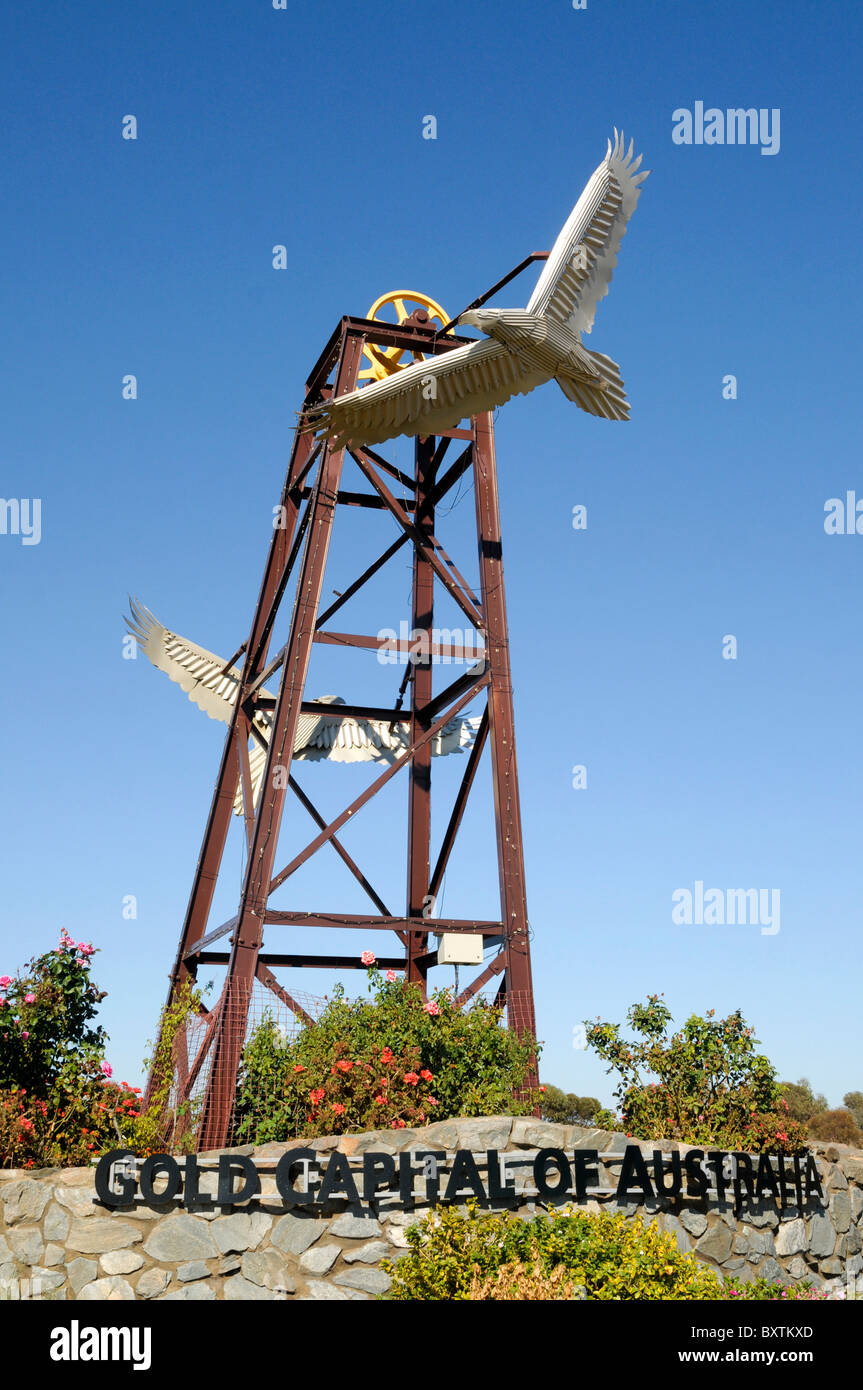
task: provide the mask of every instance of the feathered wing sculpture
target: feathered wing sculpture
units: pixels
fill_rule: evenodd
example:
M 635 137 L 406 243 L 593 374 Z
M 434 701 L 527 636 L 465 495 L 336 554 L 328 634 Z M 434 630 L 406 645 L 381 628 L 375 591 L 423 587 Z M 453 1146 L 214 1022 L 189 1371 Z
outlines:
M 625 153 L 624 137 L 615 132 L 604 161 L 598 166 L 562 229 L 525 310 L 480 310 L 464 313 L 458 321 L 488 333 L 487 338 L 398 371 L 386 379 L 307 408 L 300 428 L 333 437 L 337 444 L 372 445 L 400 435 L 432 434 L 455 426 L 461 419 L 488 411 L 554 377 L 568 397 L 589 413 L 611 419 L 628 419 L 629 409 L 618 367 L 610 358 L 582 347 L 581 334 L 592 330 L 597 302 L 607 294 L 622 239 L 648 171 L 638 173 L 642 155 L 633 161 L 633 142 Z
M 130 599 L 131 616 L 124 621 L 150 662 L 173 679 L 210 718 L 230 723 L 242 675 L 237 667 L 227 667 L 219 656 L 165 628 L 146 607 Z M 344 762 L 372 761 L 391 764 L 409 745 L 409 724 L 342 717 L 334 715 L 300 714 L 293 752 L 294 760 L 328 760 Z M 471 747 L 480 722 L 479 718 L 455 718 L 449 722 L 431 742 L 432 755 L 445 755 Z M 266 751 L 256 739 L 249 752 L 253 799 L 256 804 L 266 764 Z M 253 721 L 258 733 L 268 745 L 272 726 L 269 712 L 259 711 Z M 234 806 L 235 815 L 243 815 L 242 789 L 238 788 Z M 322 702 L 337 706 L 344 703 L 337 695 L 316 697 Z

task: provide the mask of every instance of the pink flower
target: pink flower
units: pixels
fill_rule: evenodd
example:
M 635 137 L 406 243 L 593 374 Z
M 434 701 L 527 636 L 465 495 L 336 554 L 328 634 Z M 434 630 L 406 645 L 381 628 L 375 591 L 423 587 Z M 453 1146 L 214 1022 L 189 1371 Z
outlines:
M 404 1074 L 404 1081 L 409 1084 L 414 1086 L 418 1084 L 419 1076 L 413 1071 Z
M 23 1030 L 21 1035 L 23 1039 L 27 1039 L 29 1036 L 29 1032 L 25 1030 Z
M 362 952 L 360 959 L 363 965 L 368 966 L 374 966 L 376 958 L 373 952 L 369 950 L 366 950 Z
M 396 972 L 390 968 L 386 973 L 386 980 L 390 983 L 395 982 L 396 978 Z
M 25 1003 L 30 1004 L 34 1003 L 36 998 L 34 994 L 28 993 L 25 997 Z
M 387 1104 L 383 1095 L 379 1094 L 374 1099 L 374 1103 L 378 1105 L 382 1105 Z
M 7 988 L 12 982 L 11 976 L 4 975 L 0 977 L 0 988 Z
M 431 1016 L 438 1016 L 440 1013 L 440 1009 L 438 1005 L 435 1001 L 428 1001 L 423 1007 L 425 1012 Z
M 5 1007 L 7 1003 L 7 1001 L 5 997 L 0 997 L 0 1008 Z
M 107 1061 L 103 1061 L 100 1068 L 105 1077 L 112 1077 L 112 1067 Z
M 333 1110 L 335 1114 L 340 1115 L 345 1112 L 345 1106 L 340 1103 L 335 1103 L 333 1106 Z

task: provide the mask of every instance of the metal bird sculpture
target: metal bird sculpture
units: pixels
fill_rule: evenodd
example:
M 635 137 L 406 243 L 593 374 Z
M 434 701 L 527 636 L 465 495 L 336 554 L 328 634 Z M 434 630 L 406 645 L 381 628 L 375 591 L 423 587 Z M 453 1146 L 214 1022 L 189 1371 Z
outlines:
M 485 412 L 554 378 L 566 396 L 588 413 L 616 421 L 629 418 L 629 408 L 618 365 L 605 355 L 583 348 L 580 335 L 591 332 L 597 303 L 607 294 L 623 235 L 640 195 L 640 185 L 650 171 L 637 172 L 643 156 L 633 160 L 633 143 L 624 154 L 624 138 L 615 131 L 606 156 L 592 176 L 559 235 L 525 309 L 480 309 L 465 312 L 455 321 L 481 330 L 488 337 L 395 372 L 383 380 L 306 408 L 299 428 L 334 438 L 336 446 L 380 443 L 399 435 L 426 435 L 454 427 L 461 419 Z
M 228 724 L 231 720 L 242 673 L 217 655 L 165 628 L 146 607 L 130 598 L 131 615 L 125 618 L 126 625 L 152 664 L 171 678 L 209 717 Z M 391 764 L 410 744 L 410 724 L 341 716 L 334 714 L 300 714 L 293 756 L 295 760 L 368 761 Z M 432 755 L 446 755 L 471 747 L 480 722 L 479 718 L 455 718 L 445 725 L 431 744 Z M 256 739 L 249 751 L 253 800 L 256 805 L 265 768 L 266 748 Z M 252 722 L 262 743 L 269 745 L 272 715 L 267 711 L 257 711 Z M 233 807 L 236 815 L 243 815 L 242 789 L 238 789 Z M 319 701 L 336 706 L 345 702 L 337 696 L 319 696 Z M 273 695 L 264 688 L 262 694 Z

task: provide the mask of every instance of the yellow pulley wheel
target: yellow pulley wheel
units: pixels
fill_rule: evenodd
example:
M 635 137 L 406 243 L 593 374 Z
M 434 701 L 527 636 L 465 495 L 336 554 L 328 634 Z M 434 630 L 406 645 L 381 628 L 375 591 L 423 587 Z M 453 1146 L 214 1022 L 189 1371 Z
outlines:
M 367 319 L 399 324 L 403 324 L 419 308 L 427 313 L 430 327 L 441 329 L 449 322 L 449 316 L 437 302 L 424 294 L 412 291 L 400 290 L 381 295 L 373 304 L 366 315 Z M 358 380 L 381 381 L 412 362 L 423 360 L 425 354 L 419 351 L 402 349 L 395 347 L 389 348 L 367 343 L 363 350 L 363 356 L 370 364 L 359 371 Z

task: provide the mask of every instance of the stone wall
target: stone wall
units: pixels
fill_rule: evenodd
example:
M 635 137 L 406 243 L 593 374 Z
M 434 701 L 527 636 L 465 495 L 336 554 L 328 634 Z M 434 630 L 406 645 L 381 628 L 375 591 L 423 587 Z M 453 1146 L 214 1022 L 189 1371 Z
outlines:
M 138 1200 L 112 1211 L 96 1199 L 93 1169 L 0 1172 L 0 1297 L 89 1300 L 124 1299 L 209 1300 L 368 1299 L 390 1288 L 379 1262 L 407 1254 L 406 1228 L 428 1211 L 421 1159 L 414 1182 L 414 1210 L 406 1211 L 397 1191 L 380 1191 L 370 1204 L 351 1207 L 339 1199 L 311 1210 L 287 1208 L 276 1188 L 275 1167 L 285 1150 L 303 1142 L 229 1151 L 252 1157 L 262 1178 L 260 1195 L 233 1210 L 213 1205 L 218 1155 L 199 1155 L 201 1201 L 184 1210 L 179 1196 L 170 1206 L 152 1207 Z M 801 1209 L 789 1204 L 783 1211 L 770 1198 L 749 1206 L 677 1196 L 621 1205 L 629 1216 L 641 1210 L 675 1236 L 679 1247 L 721 1271 L 749 1280 L 759 1275 L 792 1283 L 806 1278 L 837 1291 L 863 1287 L 863 1153 L 840 1145 L 811 1144 L 824 1197 Z M 488 1151 L 503 1152 L 517 1192 L 509 1206 L 526 1217 L 552 1202 L 538 1199 L 533 1166 L 538 1150 L 597 1151 L 599 1184 L 590 1186 L 578 1206 L 588 1210 L 619 1207 L 616 1190 L 625 1145 L 634 1143 L 623 1135 L 507 1117 L 445 1121 L 417 1130 L 388 1131 L 314 1140 L 309 1143 L 324 1167 L 333 1153 L 348 1154 L 351 1167 L 361 1169 L 363 1153 L 445 1152 L 450 1168 L 456 1150 L 470 1150 L 484 1176 Z M 656 1152 L 687 1154 L 691 1145 L 641 1143 L 640 1149 L 649 1163 Z

